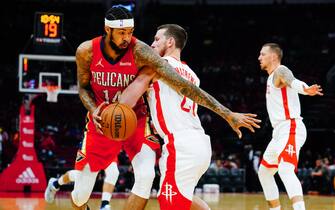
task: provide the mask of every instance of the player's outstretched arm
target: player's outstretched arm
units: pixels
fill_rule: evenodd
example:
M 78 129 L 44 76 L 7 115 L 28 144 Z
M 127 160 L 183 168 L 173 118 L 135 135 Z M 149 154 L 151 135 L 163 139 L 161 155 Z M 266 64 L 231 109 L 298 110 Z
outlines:
M 322 90 L 321 86 L 317 84 L 314 84 L 308 87 L 307 88 L 303 87 L 304 92 L 308 95 L 311 96 L 320 95 L 318 96 L 323 96 Z
M 256 124 L 261 120 L 255 119 L 256 115 L 250 114 L 247 115 L 235 113 L 230 110 L 226 107 L 219 103 L 216 99 L 206 92 L 200 88 L 194 85 L 190 82 L 184 79 L 163 59 L 150 47 L 144 43 L 138 40 L 134 48 L 135 62 L 138 68 L 141 68 L 147 66 L 151 67 L 158 75 L 174 89 L 181 94 L 189 98 L 198 104 L 203 106 L 213 111 L 219 115 L 226 120 L 235 131 L 241 138 L 241 134 L 239 131 L 239 127 L 245 127 L 252 131 L 254 131 L 252 127 L 260 127 Z
M 284 66 L 280 66 L 274 73 L 274 85 L 279 88 L 283 87 L 288 86 L 298 91 L 298 93 L 311 96 L 318 95 L 322 96 L 323 95 L 321 86 L 317 84 L 313 84 L 312 86 L 308 86 L 306 83 L 295 78 L 291 70 Z
M 91 88 L 90 81 L 91 74 L 90 70 L 90 66 L 92 59 L 92 42 L 90 41 L 86 41 L 81 44 L 77 49 L 76 54 L 77 74 L 77 78 L 79 86 L 79 96 L 85 108 L 91 113 L 93 117 L 93 121 L 97 129 L 97 131 L 102 133 L 101 129 L 101 125 L 100 123 L 101 119 L 100 114 L 102 109 L 103 103 L 98 107 L 96 106 L 94 95 Z

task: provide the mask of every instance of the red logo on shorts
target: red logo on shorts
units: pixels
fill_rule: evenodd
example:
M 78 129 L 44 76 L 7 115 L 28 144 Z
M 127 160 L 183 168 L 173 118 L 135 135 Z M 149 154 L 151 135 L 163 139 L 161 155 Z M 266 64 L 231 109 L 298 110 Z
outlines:
M 167 183 L 165 185 L 165 192 L 162 192 L 162 196 L 163 194 L 168 202 L 169 201 L 171 204 L 172 202 L 172 196 L 178 195 L 177 194 L 177 192 L 175 192 L 172 190 L 173 186 Z

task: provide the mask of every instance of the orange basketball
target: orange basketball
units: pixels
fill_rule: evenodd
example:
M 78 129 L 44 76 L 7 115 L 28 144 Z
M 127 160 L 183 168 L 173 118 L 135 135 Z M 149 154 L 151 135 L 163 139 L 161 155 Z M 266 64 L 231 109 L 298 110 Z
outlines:
M 135 113 L 132 108 L 127 105 L 118 103 L 108 105 L 102 112 L 101 115 L 102 120 L 101 122 L 103 134 L 107 137 L 113 140 L 120 141 L 126 140 L 128 138 L 133 135 L 136 129 L 137 125 L 137 118 Z

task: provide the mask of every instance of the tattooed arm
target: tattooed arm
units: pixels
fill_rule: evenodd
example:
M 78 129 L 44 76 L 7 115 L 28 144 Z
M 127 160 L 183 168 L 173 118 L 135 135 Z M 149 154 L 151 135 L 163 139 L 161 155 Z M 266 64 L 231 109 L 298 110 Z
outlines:
M 100 114 L 102 106 L 104 106 L 104 103 L 97 107 L 92 89 L 91 90 L 90 79 L 91 77 L 90 66 L 92 59 L 93 54 L 92 49 L 92 41 L 84 41 L 77 49 L 76 54 L 77 74 L 77 78 L 79 86 L 79 96 L 84 106 L 90 113 L 93 117 L 93 121 L 98 131 L 102 133 L 101 128 L 100 121 L 101 119 Z
M 292 71 L 286 67 L 282 65 L 281 64 L 274 72 L 273 81 L 274 85 L 278 88 L 289 86 L 289 88 L 292 82 L 295 78 L 293 75 Z
M 304 82 L 299 80 L 294 77 L 292 71 L 285 66 L 281 65 L 274 72 L 273 82 L 276 87 L 278 88 L 282 88 L 288 86 L 294 89 L 299 93 L 301 94 L 313 96 L 316 95 L 323 95 L 321 86 L 314 84 L 310 86 L 309 86 Z
M 90 41 L 86 41 L 81 44 L 77 49 L 76 54 L 77 74 L 77 78 L 79 85 L 79 96 L 83 104 L 88 111 L 92 114 L 97 107 L 95 101 L 93 93 L 90 84 L 91 73 L 90 70 L 90 66 L 92 59 L 93 54 L 92 53 L 92 42 Z
M 219 115 L 227 121 L 240 138 L 242 134 L 241 134 L 239 127 L 245 127 L 254 132 L 253 126 L 258 128 L 259 126 L 254 122 L 260 122 L 259 120 L 252 118 L 257 115 L 249 114 L 245 115 L 233 112 L 226 107 L 219 103 L 216 99 L 200 88 L 194 85 L 190 82 L 184 79 L 163 59 L 151 48 L 148 45 L 138 40 L 133 49 L 134 50 L 135 62 L 138 68 L 140 69 L 146 66 L 151 67 L 160 77 L 164 81 L 177 92 L 189 98 L 198 104 L 203 106 L 213 111 Z

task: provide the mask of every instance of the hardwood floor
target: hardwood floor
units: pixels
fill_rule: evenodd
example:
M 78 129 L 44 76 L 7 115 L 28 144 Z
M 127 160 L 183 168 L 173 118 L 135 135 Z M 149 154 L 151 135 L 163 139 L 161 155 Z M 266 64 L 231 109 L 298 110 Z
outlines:
M 0 193 L 0 210 L 72 210 L 68 192 L 57 196 L 54 204 L 45 204 L 42 193 L 38 194 L 8 193 Z M 224 193 L 219 194 L 200 194 L 199 196 L 205 200 L 208 203 L 212 210 L 268 210 L 267 205 L 262 194 Z M 335 196 L 310 196 L 305 196 L 306 209 L 311 210 L 335 210 Z M 121 210 L 125 202 L 125 198 L 119 198 L 123 196 L 115 196 L 112 199 L 111 203 L 113 210 Z M 100 195 L 96 194 L 91 197 L 89 204 L 92 210 L 99 210 L 100 202 Z M 283 209 L 291 210 L 293 209 L 288 198 L 285 194 L 281 194 L 281 201 Z M 156 198 L 151 198 L 145 210 L 155 210 L 160 209 Z

